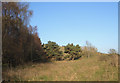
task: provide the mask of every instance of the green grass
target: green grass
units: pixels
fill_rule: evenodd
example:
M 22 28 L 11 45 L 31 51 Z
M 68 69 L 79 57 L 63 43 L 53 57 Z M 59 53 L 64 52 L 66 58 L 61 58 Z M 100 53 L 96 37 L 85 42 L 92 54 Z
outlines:
M 96 56 L 94 57 L 86 58 L 84 57 L 78 60 L 70 61 L 56 61 L 49 63 L 33 64 L 32 64 L 28 66 L 20 66 L 16 68 L 10 69 L 12 70 L 8 70 L 4 72 L 3 73 L 3 79 L 8 80 L 8 79 L 13 80 L 30 81 L 117 81 L 118 79 L 118 67 L 116 67 L 110 64 L 112 60 L 110 59 L 106 61 L 99 61 L 99 57 L 101 56 Z

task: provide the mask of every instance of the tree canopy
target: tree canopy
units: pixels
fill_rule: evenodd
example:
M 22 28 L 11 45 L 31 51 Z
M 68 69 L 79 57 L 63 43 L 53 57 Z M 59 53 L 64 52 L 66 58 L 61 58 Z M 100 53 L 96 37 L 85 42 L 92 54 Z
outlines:
M 2 5 L 3 6 L 2 9 L 2 43 L 3 54 L 2 56 L 3 64 L 8 64 L 10 66 L 14 66 L 25 63 L 26 62 L 32 61 L 36 59 L 45 57 L 41 44 L 41 41 L 39 37 L 38 36 L 37 31 L 37 27 L 30 26 L 29 21 L 29 20 L 32 15 L 32 11 L 27 9 L 29 8 L 29 5 L 25 3 L 9 2 L 3 2 Z
M 65 46 L 65 53 L 68 53 L 70 56 L 70 61 L 72 59 L 73 60 L 81 57 L 81 54 L 80 54 L 82 51 L 80 46 L 78 45 L 75 46 L 75 45 L 72 44 L 74 43 L 70 44 L 69 44 Z
M 47 53 L 48 58 L 51 58 L 53 60 L 62 60 L 63 52 L 62 54 L 62 50 L 61 52 L 60 49 L 59 45 L 54 42 L 50 41 L 48 41 L 48 43 L 43 45 L 43 49 L 44 48 L 46 55 Z

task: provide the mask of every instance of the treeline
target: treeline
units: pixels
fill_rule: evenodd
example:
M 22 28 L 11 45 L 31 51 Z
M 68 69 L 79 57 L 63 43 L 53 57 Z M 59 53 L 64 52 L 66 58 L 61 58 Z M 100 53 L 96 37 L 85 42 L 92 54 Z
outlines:
M 56 42 L 48 41 L 48 43 L 47 44 L 43 44 L 42 46 L 44 50 L 45 54 L 46 52 L 47 59 L 48 57 L 51 61 L 55 61 L 70 60 L 74 60 L 78 59 L 82 57 L 87 57 L 87 58 L 100 54 L 97 52 L 97 48 L 95 48 L 95 47 L 91 45 L 92 44 L 87 41 L 86 43 L 87 45 L 83 47 L 79 46 L 78 44 L 76 45 L 72 44 L 74 43 L 68 44 L 65 46 L 59 46 Z
M 36 60 L 36 59 L 40 59 L 40 61 L 47 61 L 46 55 L 45 54 L 42 48 L 41 41 L 39 37 L 38 38 L 37 29 L 36 25 L 35 27 L 29 25 L 29 20 L 32 15 L 32 11 L 30 10 L 28 10 L 29 5 L 25 3 L 6 2 L 3 2 L 2 5 L 2 63 L 6 65 L 13 66 L 14 66 Z

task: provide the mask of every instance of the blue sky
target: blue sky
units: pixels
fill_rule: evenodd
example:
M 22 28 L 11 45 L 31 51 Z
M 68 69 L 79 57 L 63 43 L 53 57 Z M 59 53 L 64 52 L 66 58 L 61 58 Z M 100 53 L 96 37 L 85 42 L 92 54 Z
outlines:
M 31 2 L 29 5 L 29 9 L 32 10 L 33 10 L 33 16 L 31 17 L 30 24 L 33 26 L 37 26 L 40 39 L 41 39 L 42 43 L 47 43 L 48 40 L 53 41 L 60 45 L 66 45 L 69 43 L 79 44 L 81 46 L 85 46 L 86 44 L 85 45 L 86 40 L 90 42 L 93 45 L 98 48 L 98 51 L 102 52 L 107 53 L 110 48 L 114 48 L 114 49 L 118 50 L 118 3 L 116 2 Z

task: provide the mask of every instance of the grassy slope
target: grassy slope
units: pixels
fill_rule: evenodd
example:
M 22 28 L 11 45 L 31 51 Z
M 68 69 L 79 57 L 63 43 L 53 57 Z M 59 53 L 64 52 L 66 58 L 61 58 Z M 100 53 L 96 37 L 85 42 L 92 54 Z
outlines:
M 118 68 L 111 65 L 110 66 L 110 61 L 99 61 L 99 56 L 94 56 L 96 57 L 86 58 L 82 58 L 78 60 L 70 61 L 57 61 L 49 63 L 34 64 L 32 65 L 22 66 L 15 69 L 8 70 L 7 72 L 3 72 L 3 77 L 4 79 L 19 80 L 39 81 L 41 80 L 42 81 L 117 81 L 118 79 Z

